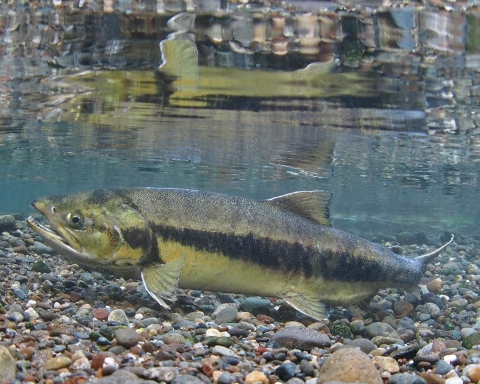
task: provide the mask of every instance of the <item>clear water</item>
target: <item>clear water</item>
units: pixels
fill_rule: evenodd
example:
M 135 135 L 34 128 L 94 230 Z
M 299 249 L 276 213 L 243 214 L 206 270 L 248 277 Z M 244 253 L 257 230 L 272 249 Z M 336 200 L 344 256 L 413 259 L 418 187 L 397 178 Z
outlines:
M 479 103 L 480 25 L 477 13 L 412 8 L 360 13 L 326 10 L 333 3 L 316 3 L 311 14 L 302 9 L 314 5 L 299 1 L 300 10 L 289 12 L 260 3 L 248 4 L 204 1 L 191 8 L 188 2 L 87 2 L 58 4 L 10 2 L 1 6 L 0 101 L 0 213 L 31 213 L 30 201 L 42 195 L 61 194 L 94 188 L 136 186 L 179 187 L 212 190 L 262 199 L 298 190 L 326 189 L 332 192 L 331 213 L 334 226 L 365 235 L 378 233 L 393 234 L 403 230 L 423 231 L 436 237 L 449 230 L 468 235 L 479 235 L 479 131 L 476 114 Z

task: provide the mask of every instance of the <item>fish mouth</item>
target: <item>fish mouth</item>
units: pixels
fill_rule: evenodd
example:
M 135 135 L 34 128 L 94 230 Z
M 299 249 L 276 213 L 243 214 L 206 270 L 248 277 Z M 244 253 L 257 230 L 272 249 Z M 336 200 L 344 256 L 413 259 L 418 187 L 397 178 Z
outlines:
M 30 215 L 26 220 L 27 225 L 37 234 L 43 238 L 46 244 L 63 255 L 70 259 L 84 259 L 88 256 L 84 254 L 73 248 L 52 226 L 48 227 L 40 223 L 37 219 Z

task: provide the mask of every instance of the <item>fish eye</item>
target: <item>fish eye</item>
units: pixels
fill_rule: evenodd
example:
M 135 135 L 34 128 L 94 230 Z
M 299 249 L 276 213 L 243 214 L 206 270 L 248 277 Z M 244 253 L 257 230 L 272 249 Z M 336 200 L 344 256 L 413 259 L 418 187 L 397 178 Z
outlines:
M 55 206 L 51 206 L 50 211 L 52 214 L 56 214 L 56 210 Z
M 83 216 L 79 213 L 70 213 L 67 215 L 67 219 L 72 227 L 78 228 L 82 226 L 84 221 L 84 220 Z

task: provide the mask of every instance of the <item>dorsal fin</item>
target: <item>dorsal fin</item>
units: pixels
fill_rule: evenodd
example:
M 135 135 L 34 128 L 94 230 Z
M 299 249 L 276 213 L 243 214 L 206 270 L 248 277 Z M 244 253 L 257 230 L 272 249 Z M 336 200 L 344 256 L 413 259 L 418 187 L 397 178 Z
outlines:
M 311 191 L 299 191 L 276 197 L 266 200 L 272 203 L 280 206 L 284 209 L 296 214 L 307 218 L 318 223 L 326 226 L 330 226 L 330 219 L 328 205 L 331 199 L 331 195 L 328 191 L 318 190 Z

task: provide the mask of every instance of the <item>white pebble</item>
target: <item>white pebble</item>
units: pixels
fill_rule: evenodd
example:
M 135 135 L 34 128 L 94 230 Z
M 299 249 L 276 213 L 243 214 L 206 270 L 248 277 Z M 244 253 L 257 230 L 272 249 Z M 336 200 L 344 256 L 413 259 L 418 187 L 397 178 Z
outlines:
M 457 356 L 455 355 L 445 355 L 443 358 L 446 362 L 451 364 L 457 360 Z
M 214 328 L 209 328 L 211 329 L 207 329 L 205 336 L 208 337 L 219 337 L 221 336 L 221 332 L 218 330 Z
M 27 308 L 34 307 L 36 306 L 36 301 L 34 300 L 29 300 L 26 305 Z
M 106 357 L 104 361 L 103 366 L 104 368 L 110 366 L 114 366 L 112 367 L 118 368 L 118 365 L 112 357 Z
M 234 356 L 234 352 L 231 350 L 225 347 L 219 345 L 215 345 L 212 350 L 212 354 L 216 355 L 225 356 Z
M 464 384 L 464 381 L 459 377 L 452 377 L 446 380 L 445 379 L 445 384 Z
M 31 320 L 35 320 L 39 318 L 39 314 L 31 307 L 28 308 L 24 311 L 28 313 L 29 313 L 30 318 Z
M 140 313 L 138 314 L 136 314 L 135 317 L 136 320 L 141 320 L 145 317 Z
M 57 302 L 54 303 L 54 308 L 56 309 L 60 308 L 60 306 L 61 304 Z
M 18 289 L 20 288 L 20 284 L 18 283 L 14 283 L 11 285 L 11 289 L 14 290 Z

